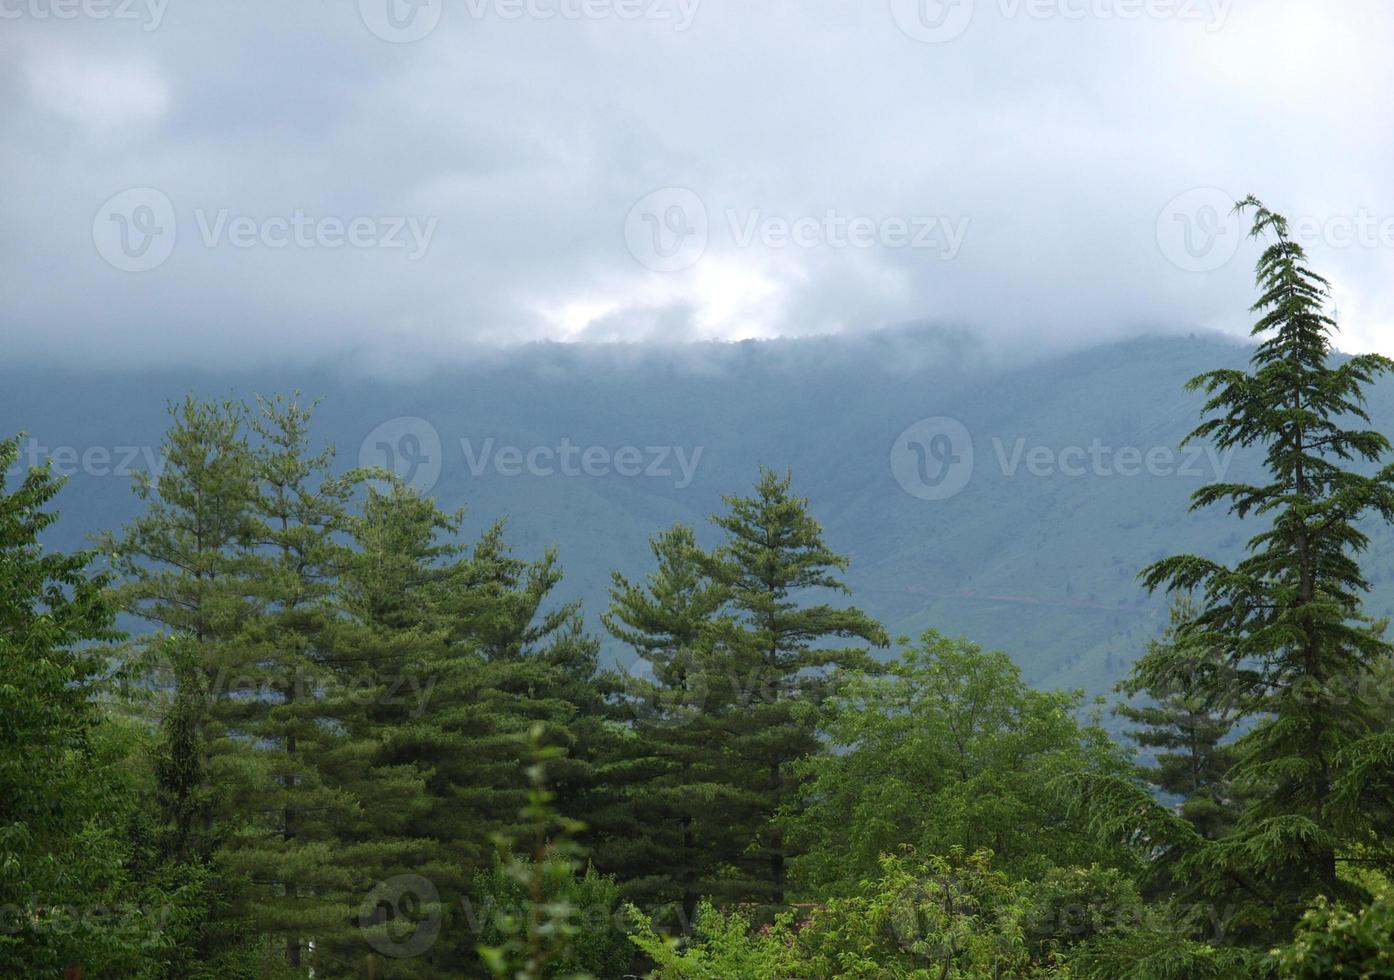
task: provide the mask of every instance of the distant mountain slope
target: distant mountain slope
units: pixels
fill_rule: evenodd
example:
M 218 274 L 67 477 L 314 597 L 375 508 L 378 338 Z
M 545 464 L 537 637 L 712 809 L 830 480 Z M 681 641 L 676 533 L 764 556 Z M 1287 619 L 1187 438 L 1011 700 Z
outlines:
M 136 448 L 142 456 L 158 445 L 166 402 L 191 390 L 211 396 L 300 389 L 320 399 L 319 430 L 352 463 L 416 460 L 415 473 L 446 506 L 467 506 L 471 532 L 506 514 L 515 546 L 530 555 L 555 542 L 567 572 L 566 595 L 581 597 L 596 630 L 611 568 L 642 574 L 649 534 L 678 519 L 704 526 L 723 494 L 748 490 L 760 464 L 794 469 L 796 489 L 811 499 L 833 545 L 854 559 L 848 578 L 858 601 L 897 634 L 931 626 L 1010 651 L 1034 683 L 1105 691 L 1162 625 L 1166 600 L 1140 591 L 1135 574 L 1146 561 L 1183 549 L 1232 558 L 1251 531 L 1218 511 L 1188 515 L 1188 494 L 1225 465 L 1212 458 L 1170 454 L 1197 420 L 1200 399 L 1183 391 L 1185 380 L 1205 369 L 1244 364 L 1248 349 L 1220 338 L 1149 338 L 1004 365 L 950 334 L 912 331 L 861 338 L 705 346 L 684 351 L 536 346 L 412 382 L 353 379 L 328 372 L 70 374 L 56 371 L 0 370 L 0 433 L 25 430 L 44 448 L 68 447 L 55 461 L 77 471 L 63 497 L 62 545 L 73 546 L 88 532 L 118 524 L 136 512 L 120 463 Z M 1394 612 L 1394 548 L 1383 530 L 1371 555 L 1380 612 Z M 1372 404 L 1377 426 L 1394 433 L 1394 386 L 1385 384 Z M 1252 474 L 1253 458 L 1234 458 L 1228 475 Z

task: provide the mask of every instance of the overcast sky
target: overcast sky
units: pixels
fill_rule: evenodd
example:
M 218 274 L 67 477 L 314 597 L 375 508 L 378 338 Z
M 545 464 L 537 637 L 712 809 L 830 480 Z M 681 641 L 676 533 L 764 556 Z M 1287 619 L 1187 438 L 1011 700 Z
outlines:
M 338 0 L 217 3 L 191 0 L 0 0 L 0 343 L 8 354 L 71 363 L 250 363 L 336 359 L 390 372 L 467 357 L 472 346 L 537 340 L 691 340 L 855 331 L 926 319 L 965 325 L 996 344 L 1093 340 L 1158 329 L 1246 329 L 1256 246 L 1242 241 L 1223 203 L 1252 191 L 1294 219 L 1317 267 L 1333 278 L 1348 349 L 1394 350 L 1394 11 L 1388 0 Z

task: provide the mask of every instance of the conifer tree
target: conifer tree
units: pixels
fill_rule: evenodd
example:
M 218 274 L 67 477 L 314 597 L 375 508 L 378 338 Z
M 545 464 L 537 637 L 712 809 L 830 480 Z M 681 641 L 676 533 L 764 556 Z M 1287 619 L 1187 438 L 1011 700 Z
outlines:
M 411 874 L 439 884 L 458 882 L 461 873 L 446 843 L 432 838 L 431 768 L 399 745 L 413 745 L 418 727 L 428 720 L 435 689 L 434 665 L 439 661 L 448 629 L 439 619 L 440 596 L 458 570 L 458 558 L 465 549 L 452 540 L 439 537 L 457 530 L 458 515 L 443 514 L 433 503 L 396 481 L 382 487 L 370 486 L 359 510 L 349 516 L 349 542 L 337 586 L 342 617 L 335 625 L 327 667 L 355 694 L 356 708 L 344 718 L 346 751 L 324 761 L 322 768 L 328 778 L 350 791 L 358 809 L 337 827 L 338 838 L 352 862 L 354 887 L 359 896 L 370 895 L 377 884 Z M 441 977 L 455 975 L 438 968 L 431 950 L 415 958 L 386 955 L 361 931 L 328 941 L 325 953 L 340 963 L 372 963 L 369 975 L 384 977 Z M 448 919 L 444 906 L 433 913 Z
M 1180 813 L 1202 837 L 1213 840 L 1222 836 L 1232 826 L 1235 804 L 1234 789 L 1227 774 L 1235 761 L 1235 752 L 1228 740 L 1234 725 L 1234 713 L 1228 705 L 1211 702 L 1219 676 L 1230 669 L 1219 655 L 1204 656 L 1201 650 L 1193 650 L 1186 663 L 1190 664 L 1188 677 L 1172 676 L 1168 688 L 1154 687 L 1146 691 L 1148 702 L 1119 704 L 1117 713 L 1138 727 L 1127 733 L 1142 748 L 1155 751 L 1155 761 L 1145 772 L 1146 779 L 1157 791 L 1177 800 Z M 1119 684 L 1118 691 L 1133 698 L 1145 692 L 1136 676 L 1147 673 L 1152 663 L 1174 657 L 1179 632 L 1196 617 L 1195 606 L 1185 596 L 1172 604 L 1170 624 L 1161 639 L 1150 642 L 1148 652 L 1137 665 L 1135 674 Z
M 170 424 L 161 447 L 161 466 L 157 472 L 136 472 L 132 489 L 145 510 L 120 532 L 103 534 L 101 548 L 110 558 L 119 582 L 112 594 L 115 607 L 151 625 L 152 631 L 136 636 L 121 649 L 118 673 L 129 704 L 158 723 L 160 738 L 154 757 L 158 817 L 154 859 L 166 879 L 196 884 L 202 895 L 189 904 L 203 908 L 186 922 L 193 941 L 179 945 L 170 963 L 171 975 L 195 976 L 231 970 L 221 957 L 238 954 L 245 941 L 245 922 L 235 913 L 243 885 L 216 857 L 228 828 L 225 817 L 232 780 L 214 778 L 214 768 L 235 773 L 246 746 L 221 737 L 220 705 L 241 658 L 231 640 L 253 611 L 245 570 L 254 535 L 254 478 L 243 407 L 230 401 L 204 402 L 191 396 L 169 407 Z
M 71 913 L 120 898 L 124 875 L 119 858 L 124 843 L 106 818 L 115 802 L 103 796 L 91 770 L 100 765 L 94 743 L 102 718 L 91 698 L 103 671 L 102 645 L 116 639 L 113 612 L 103 593 L 104 579 L 89 571 L 90 553 L 64 554 L 45 549 L 39 537 L 58 517 L 45 509 L 62 485 L 45 469 L 31 468 L 14 491 L 8 491 L 6 474 L 19 456 L 17 439 L 0 440 L 0 905 L 6 919 L 0 934 L 0 976 L 57 976 L 68 965 L 120 974 L 132 969 L 130 953 L 72 926 Z
M 219 700 L 224 738 L 247 745 L 234 781 L 238 793 L 229 803 L 236 816 L 235 831 L 223 845 L 227 864 L 249 877 L 255 887 L 246 914 L 261 932 L 282 937 L 287 966 L 299 968 L 309 942 L 323 943 L 350 918 L 353 855 L 340 848 L 339 830 L 358 807 L 352 793 L 326 773 L 335 757 L 353 753 L 349 721 L 357 706 L 374 694 L 342 683 L 332 667 L 338 614 L 336 581 L 344 560 L 343 544 L 354 485 L 352 479 L 331 476 L 333 449 L 311 453 L 309 428 L 313 409 L 293 399 L 261 399 L 249 426 L 257 439 L 251 450 L 255 492 L 253 500 L 253 549 L 245 560 L 249 593 L 256 608 L 229 642 L 239 656 L 236 687 Z
M 723 767 L 716 751 L 722 731 L 706 711 L 708 693 L 727 682 L 712 654 L 712 625 L 723 600 L 723 591 L 708 579 L 692 528 L 678 523 L 651 539 L 655 570 L 641 583 L 633 583 L 618 572 L 613 573 L 609 608 L 602 618 L 609 632 L 632 650 L 636 662 L 606 676 L 607 690 L 623 727 L 621 736 L 612 742 L 600 776 L 603 786 L 592 819 L 605 833 L 596 846 L 596 860 L 621 878 L 628 896 L 665 919 L 674 911 L 680 931 L 691 925 L 700 898 L 720 892 L 719 867 L 712 859 L 715 830 L 708 818 L 714 799 L 723 793 Z
M 534 562 L 512 555 L 499 522 L 489 527 L 471 548 L 456 543 L 460 518 L 402 488 L 372 494 L 353 530 L 357 550 L 345 578 L 347 605 L 358 630 L 376 630 L 381 639 L 372 644 L 410 683 L 398 703 L 376 703 L 371 709 L 379 743 L 371 762 L 375 773 L 413 787 L 398 801 L 392 830 L 405 845 L 398 859 L 430 881 L 441 897 L 441 936 L 431 949 L 412 964 L 393 964 L 402 976 L 456 976 L 475 967 L 481 900 L 469 891 L 478 871 L 492 867 L 495 836 L 515 834 L 530 790 L 523 765 L 525 736 L 535 729 L 550 758 L 549 773 L 557 799 L 572 809 L 592 790 L 592 764 L 605 722 L 596 677 L 597 644 L 582 629 L 576 604 L 556 604 L 552 595 L 562 576 L 553 552 Z
M 837 575 L 849 561 L 826 547 L 821 526 L 809 513 L 807 500 L 790 493 L 791 478 L 763 468 L 752 497 L 726 496 L 729 512 L 711 518 L 725 533 L 725 542 L 703 561 L 708 575 L 725 598 L 713 642 L 730 685 L 710 692 L 707 709 L 721 718 L 722 738 L 711 747 L 729 773 L 725 782 L 732 796 L 729 813 L 713 815 L 726 821 L 725 847 L 717 850 L 731 870 L 731 879 L 751 897 L 777 905 L 784 903 L 789 853 L 775 816 L 796 794 L 795 762 L 819 750 L 818 731 L 824 703 L 836 684 L 836 670 L 876 668 L 865 646 L 846 647 L 830 641 L 858 640 L 880 647 L 890 643 L 884 629 L 856 607 L 840 608 L 815 601 L 820 591 L 849 592 Z
M 1226 501 L 1233 514 L 1263 521 L 1243 560 L 1231 567 L 1201 556 L 1175 556 L 1148 567 L 1143 576 L 1148 587 L 1199 592 L 1200 615 L 1180 628 L 1174 650 L 1147 663 L 1139 678 L 1146 689 L 1166 690 L 1214 651 L 1233 669 L 1197 677 L 1197 693 L 1216 703 L 1230 703 L 1251 726 L 1236 743 L 1235 783 L 1249 796 L 1231 831 L 1214 842 L 1194 842 L 1177 872 L 1237 904 L 1232 921 L 1239 939 L 1261 944 L 1284 937 L 1316 896 L 1338 899 L 1356 891 L 1342 867 L 1367 847 L 1388 845 L 1371 831 L 1359 841 L 1346 834 L 1335 791 L 1344 785 L 1352 794 L 1352 753 L 1379 725 L 1378 711 L 1366 699 L 1347 696 L 1390 651 L 1379 626 L 1362 614 L 1362 599 L 1369 587 L 1358 561 L 1369 540 L 1359 521 L 1368 514 L 1394 521 L 1394 466 L 1368 472 L 1391 448 L 1387 438 L 1367 428 L 1364 387 L 1394 367 L 1384 356 L 1364 355 L 1334 363 L 1331 341 L 1336 325 L 1325 311 L 1328 282 L 1308 268 L 1304 249 L 1290 237 L 1285 219 L 1250 196 L 1237 207 L 1253 213 L 1252 237 L 1271 239 L 1257 264 L 1258 298 L 1252 371 L 1213 371 L 1190 382 L 1209 395 L 1205 411 L 1214 414 L 1191 435 L 1226 449 L 1256 446 L 1264 450 L 1267 480 L 1261 484 L 1217 483 L 1195 492 L 1194 508 Z
M 584 821 L 583 801 L 592 784 L 594 755 L 603 736 L 603 703 L 598 681 L 598 642 L 584 630 L 578 603 L 554 599 L 563 575 L 554 550 L 549 549 L 540 560 L 528 561 L 514 557 L 504 539 L 502 522 L 491 526 L 474 546 L 464 589 L 454 595 L 447 614 L 464 624 L 476 656 L 454 677 L 454 694 L 470 706 L 468 716 L 453 723 L 457 735 L 471 742 L 447 766 L 457 802 L 485 816 L 494 832 L 511 832 L 511 814 L 517 813 L 528 791 L 520 766 L 520 745 L 529 730 L 540 723 L 542 745 L 563 750 L 549 763 L 549 779 L 560 809 Z

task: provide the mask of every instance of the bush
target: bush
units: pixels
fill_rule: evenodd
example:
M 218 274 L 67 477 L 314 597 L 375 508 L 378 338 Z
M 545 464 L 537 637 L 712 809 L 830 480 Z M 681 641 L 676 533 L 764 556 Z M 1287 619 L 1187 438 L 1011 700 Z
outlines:
M 577 974 L 616 978 L 627 972 L 634 958 L 634 949 L 627 936 L 618 886 L 613 877 L 600 875 L 590 868 L 579 877 L 563 862 L 543 869 L 543 904 L 551 918 L 565 924 L 567 934 L 561 953 L 548 966 L 556 977 Z M 530 909 L 532 900 L 527 886 L 504 866 L 496 866 L 493 870 L 475 875 L 472 889 L 473 897 L 483 915 L 479 939 L 482 946 L 501 947 L 509 937 L 515 935 Z
M 1273 951 L 1272 960 L 1280 976 L 1294 980 L 1328 980 L 1332 978 L 1394 978 L 1394 897 L 1386 888 L 1361 909 L 1354 910 L 1320 897 L 1301 919 L 1292 942 Z

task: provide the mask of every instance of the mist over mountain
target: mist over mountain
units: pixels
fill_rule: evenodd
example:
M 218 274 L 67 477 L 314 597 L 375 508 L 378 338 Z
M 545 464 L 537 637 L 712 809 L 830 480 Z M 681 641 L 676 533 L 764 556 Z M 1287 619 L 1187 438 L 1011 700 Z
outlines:
M 1203 483 L 1253 474 L 1257 455 L 1177 448 L 1198 420 L 1201 400 L 1182 386 L 1200 371 L 1245 363 L 1248 347 L 1217 335 L 1152 337 L 1070 351 L 988 353 L 965 335 L 949 330 L 909 329 L 858 336 L 676 347 L 545 344 L 519 348 L 411 380 L 373 379 L 335 371 L 38 371 L 7 367 L 0 375 L 0 431 L 26 431 L 25 463 L 49 459 L 72 479 L 58 501 L 63 515 L 54 543 L 68 548 L 137 514 L 129 473 L 157 461 L 167 402 L 188 393 L 239 398 L 296 390 L 319 400 L 317 435 L 338 447 L 340 466 L 387 465 L 450 508 L 465 507 L 470 535 L 505 516 L 514 548 L 530 557 L 555 544 L 566 572 L 561 595 L 583 600 L 588 626 L 597 633 L 612 569 L 639 577 L 649 570 L 648 537 L 677 520 L 693 524 L 704 544 L 717 540 L 706 520 L 726 494 L 748 492 L 761 465 L 793 471 L 795 491 L 809 498 L 833 548 L 852 558 L 846 579 L 858 602 L 895 636 L 932 627 L 1008 651 L 1034 685 L 1106 691 L 1165 623 L 1166 597 L 1147 595 L 1135 578 L 1141 566 L 1168 553 L 1193 552 L 1232 559 L 1252 531 L 1215 508 L 1188 515 L 1189 494 Z M 1378 613 L 1394 612 L 1394 551 L 1381 535 L 1369 555 Z M 1377 387 L 1371 405 L 1375 428 L 1387 429 L 1394 416 L 1394 385 Z

